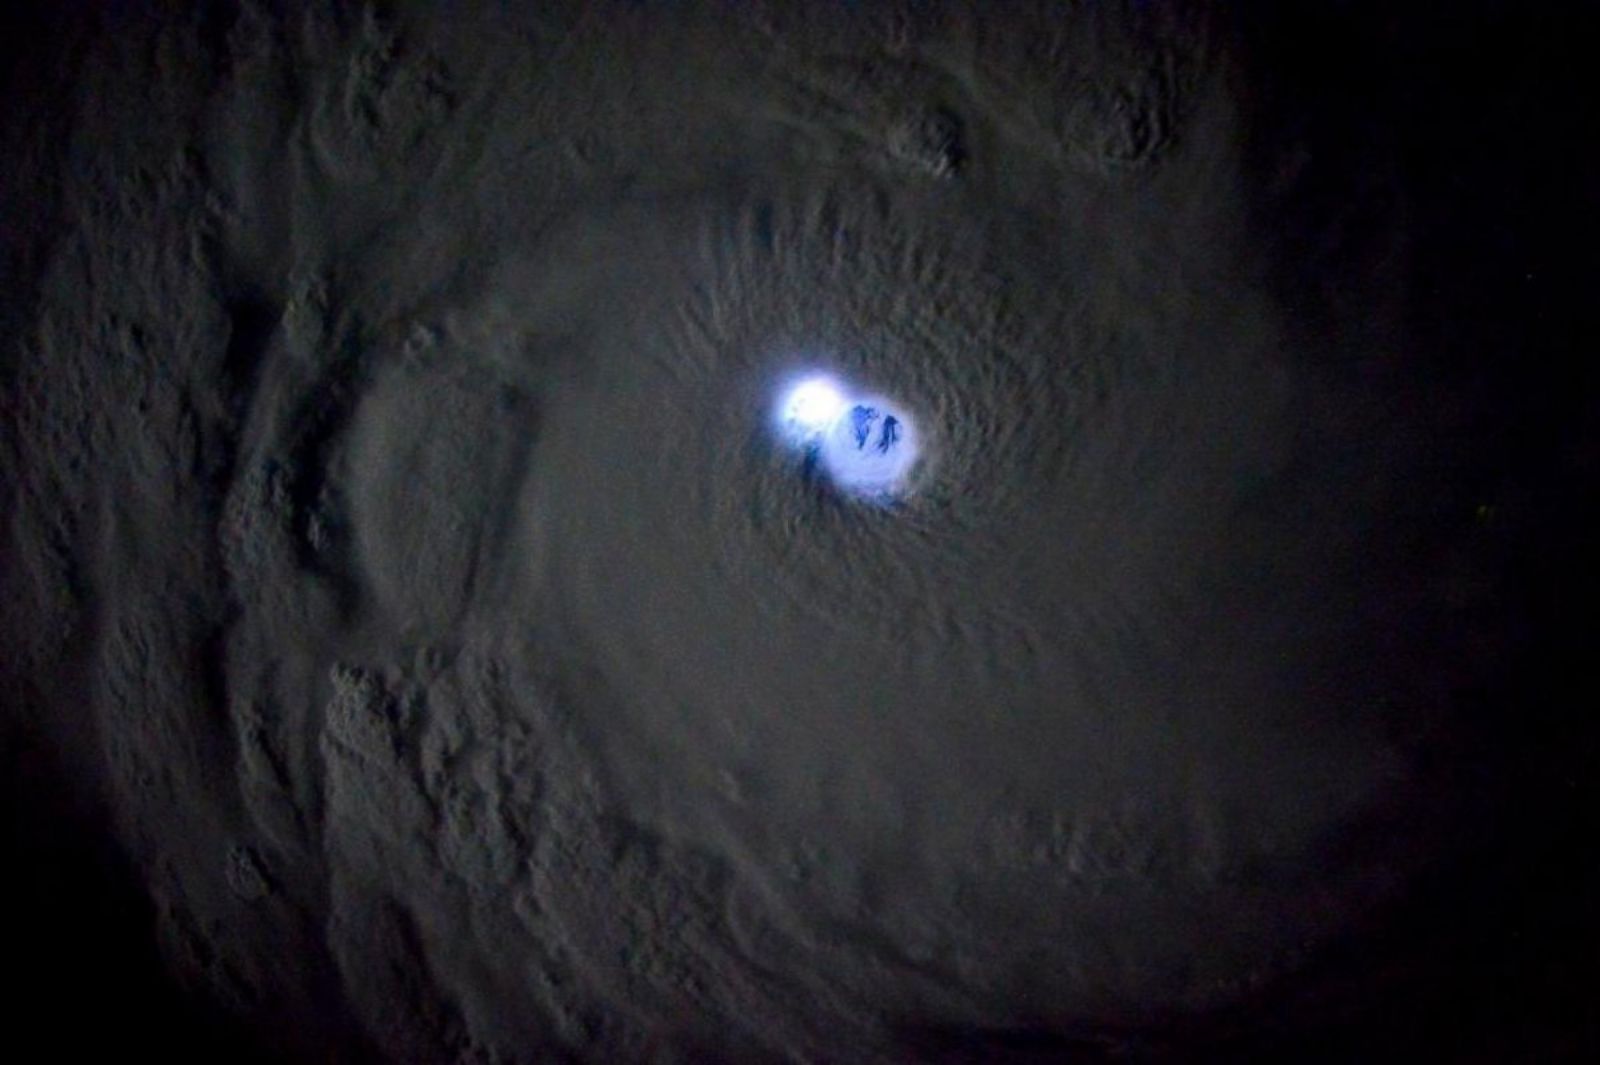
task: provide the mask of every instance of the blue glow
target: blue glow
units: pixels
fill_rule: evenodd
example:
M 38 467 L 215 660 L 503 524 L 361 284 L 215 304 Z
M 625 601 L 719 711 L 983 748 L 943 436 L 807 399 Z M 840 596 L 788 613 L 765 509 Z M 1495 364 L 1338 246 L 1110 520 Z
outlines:
M 777 418 L 782 435 L 789 444 L 817 461 L 821 469 L 836 485 L 854 495 L 889 500 L 904 493 L 919 459 L 919 441 L 913 420 L 905 409 L 885 396 L 852 394 L 835 379 L 817 374 L 792 383 L 780 399 Z

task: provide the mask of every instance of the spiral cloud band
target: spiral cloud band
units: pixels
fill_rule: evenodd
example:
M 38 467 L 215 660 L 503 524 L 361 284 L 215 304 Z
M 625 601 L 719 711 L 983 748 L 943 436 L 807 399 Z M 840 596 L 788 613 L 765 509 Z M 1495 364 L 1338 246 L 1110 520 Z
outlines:
M 1560 156 L 1582 128 L 1586 54 L 1526 78 L 1468 48 L 1473 78 L 1506 78 L 1491 94 L 1449 84 L 1449 35 L 1471 25 L 1473 3 L 1445 20 L 1320 5 L 1302 40 L 1291 4 L 744 3 L 13 4 L 37 25 L 1 37 L 0 757 L 16 972 L 43 975 L 13 1005 L 64 1057 L 109 1058 L 147 1035 L 159 1058 L 256 1061 L 229 1048 L 159 1054 L 174 1038 L 241 1039 L 273 1061 L 524 1063 L 1450 1060 L 1437 1043 L 1478 1001 L 1456 973 L 1492 971 L 1496 1011 L 1507 984 L 1572 988 L 1539 924 L 1579 897 L 1593 911 L 1575 845 L 1593 743 L 1565 741 L 1588 669 L 1535 671 L 1534 652 L 1593 657 L 1581 624 L 1554 635 L 1535 621 L 1548 604 L 1594 601 L 1558 564 L 1595 522 L 1566 519 L 1600 452 L 1582 433 L 1596 423 L 1530 322 L 1556 323 L 1554 255 L 1520 236 L 1523 215 L 1594 175 Z M 1375 1051 L 1325 1043 L 1345 1018 L 1435 1013 Z

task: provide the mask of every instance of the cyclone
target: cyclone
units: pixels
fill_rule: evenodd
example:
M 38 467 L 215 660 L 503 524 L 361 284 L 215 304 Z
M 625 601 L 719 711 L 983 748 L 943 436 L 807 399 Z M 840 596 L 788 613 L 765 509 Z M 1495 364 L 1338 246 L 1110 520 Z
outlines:
M 1584 47 L 1552 19 L 1349 3 L 1299 18 L 1289 4 L 609 3 L 66 5 L 25 2 L 0 45 L 0 217 L 5 217 L 0 328 L 0 760 L 17 1031 L 91 1061 L 138 1049 L 179 1061 L 964 1064 L 969 1062 L 1552 1058 L 1583 1043 L 1586 1000 L 1588 627 L 1554 623 L 1587 601 L 1594 406 L 1563 299 L 1580 263 Z

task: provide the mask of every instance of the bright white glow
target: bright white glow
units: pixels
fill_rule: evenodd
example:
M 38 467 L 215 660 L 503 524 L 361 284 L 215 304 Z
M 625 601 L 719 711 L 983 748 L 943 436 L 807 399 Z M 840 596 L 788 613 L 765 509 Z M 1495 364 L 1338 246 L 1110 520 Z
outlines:
M 917 431 L 908 412 L 887 397 L 852 394 L 830 377 L 817 375 L 802 378 L 785 392 L 776 413 L 780 431 L 787 441 L 819 464 L 822 472 L 838 487 L 860 497 L 881 500 L 894 499 L 905 492 L 918 462 L 920 447 Z
M 783 406 L 783 417 L 785 422 L 804 432 L 821 434 L 826 431 L 843 410 L 845 405 L 845 397 L 830 380 L 819 376 L 802 381 L 789 394 Z

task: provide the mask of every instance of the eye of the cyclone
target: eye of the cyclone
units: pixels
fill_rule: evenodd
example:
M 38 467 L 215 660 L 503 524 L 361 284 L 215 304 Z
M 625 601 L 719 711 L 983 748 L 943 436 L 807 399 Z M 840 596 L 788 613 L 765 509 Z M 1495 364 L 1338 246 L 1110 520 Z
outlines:
M 914 423 L 908 411 L 888 398 L 850 396 L 837 382 L 826 376 L 810 376 L 790 386 L 779 405 L 779 425 L 786 442 L 820 461 L 822 469 L 837 486 L 851 494 L 874 499 L 894 499 L 903 493 L 920 453 Z

